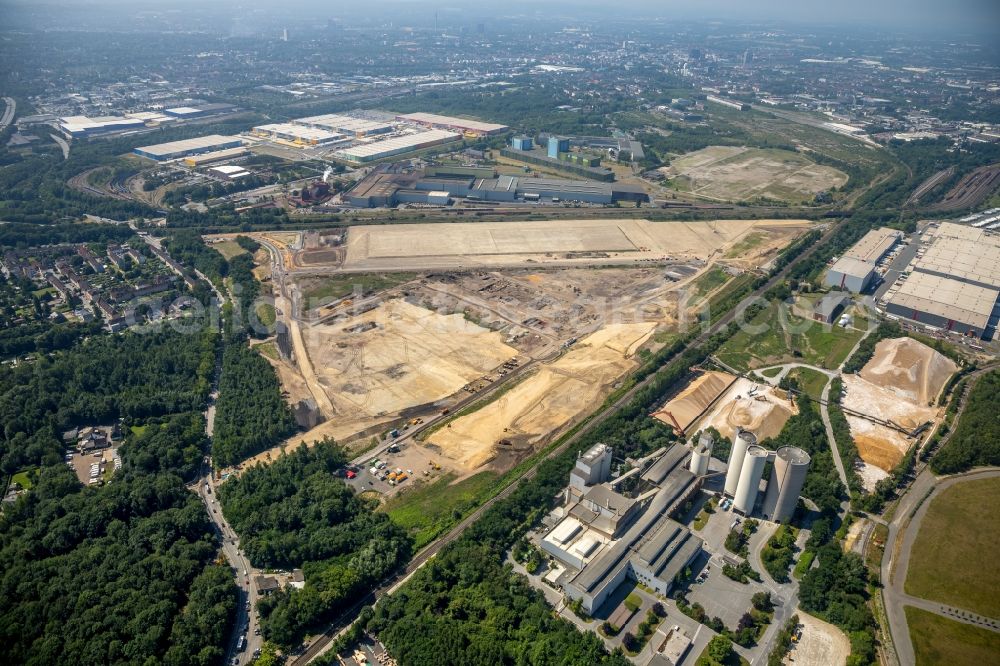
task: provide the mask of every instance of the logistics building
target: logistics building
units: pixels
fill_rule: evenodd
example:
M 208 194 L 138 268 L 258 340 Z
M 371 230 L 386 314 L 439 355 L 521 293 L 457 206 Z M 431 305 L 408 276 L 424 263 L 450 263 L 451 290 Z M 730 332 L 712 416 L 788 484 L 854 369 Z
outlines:
M 935 330 L 944 330 L 977 337 L 991 338 L 1000 319 L 1000 235 L 965 225 L 945 222 L 924 235 L 926 245 L 903 277 L 900 285 L 889 290 L 883 298 L 885 313 L 913 321 Z
M 395 129 L 392 124 L 337 114 L 326 114 L 317 116 L 307 117 L 291 121 L 295 124 L 339 133 L 357 139 L 391 132 Z
M 347 141 L 348 137 L 343 134 L 313 127 L 289 123 L 275 123 L 257 126 L 251 129 L 251 134 L 257 137 L 270 139 L 292 144 L 296 146 L 324 146 Z
M 246 156 L 250 153 L 245 147 L 238 147 L 190 156 L 184 158 L 185 165 L 195 167 L 214 162 Z
M 138 155 L 158 161 L 163 161 L 233 148 L 243 147 L 243 141 L 237 136 L 209 135 L 207 136 L 135 148 L 133 152 Z
M 112 116 L 90 118 L 86 116 L 68 116 L 60 119 L 59 127 L 68 137 L 88 137 L 111 132 L 117 132 L 145 127 L 145 121 L 140 118 Z
M 902 231 L 883 227 L 870 231 L 839 258 L 827 272 L 824 283 L 829 286 L 857 293 L 864 291 L 874 279 L 878 262 L 882 260 L 902 237 Z
M 396 115 L 397 120 L 413 123 L 433 128 L 450 130 L 460 132 L 468 136 L 484 136 L 502 133 L 508 130 L 508 126 L 434 114 L 422 113 L 412 113 Z
M 355 164 L 362 164 L 454 141 L 461 139 L 461 135 L 454 132 L 434 129 L 411 134 L 405 135 L 365 144 L 358 145 L 336 151 L 333 157 Z
M 198 118 L 230 112 L 236 109 L 235 105 L 223 103 L 198 103 L 185 106 L 164 109 L 163 113 L 169 116 L 182 119 L 191 119 Z
M 551 513 L 548 521 L 554 525 L 540 540 L 541 547 L 565 567 L 553 581 L 572 599 L 580 600 L 584 610 L 592 614 L 627 578 L 638 581 L 666 596 L 680 572 L 701 552 L 702 542 L 685 527 L 671 518 L 700 486 L 701 479 L 684 468 L 688 450 L 680 445 L 649 456 L 628 472 L 614 480 L 610 479 L 611 448 L 598 443 L 578 459 L 564 495 L 564 504 Z M 623 480 L 638 476 L 638 490 L 628 497 L 616 489 Z

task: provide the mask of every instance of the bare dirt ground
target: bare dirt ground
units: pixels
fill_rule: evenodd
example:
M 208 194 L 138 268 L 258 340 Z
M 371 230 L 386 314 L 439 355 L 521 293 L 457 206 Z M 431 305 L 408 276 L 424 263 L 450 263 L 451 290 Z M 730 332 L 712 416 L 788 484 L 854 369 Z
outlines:
M 354 415 L 383 416 L 443 399 L 461 390 L 464 386 L 517 355 L 519 351 L 503 343 L 503 336 L 464 319 L 461 314 L 444 315 L 397 299 L 391 300 L 364 314 L 306 328 L 303 333 L 308 353 L 322 385 L 334 406 L 334 418 Z
M 800 611 L 798 615 L 802 630 L 802 635 L 800 641 L 793 645 L 791 652 L 785 658 L 783 663 L 799 666 L 841 666 L 845 664 L 850 652 L 850 643 L 846 635 L 836 627 Z
M 811 199 L 818 193 L 841 186 L 847 182 L 847 175 L 834 168 L 816 164 L 801 154 L 785 150 L 712 146 L 673 160 L 670 166 L 660 170 L 675 180 L 680 189 L 703 198 L 726 201 L 741 201 L 759 197 L 789 202 L 799 202 Z
M 953 361 L 920 342 L 909 337 L 881 341 L 877 344 L 874 355 L 861 371 L 861 377 L 874 384 L 888 389 L 903 398 L 919 404 L 929 404 L 934 402 L 952 374 L 958 369 Z
M 895 423 L 904 428 L 911 430 L 928 421 L 934 421 L 941 416 L 941 409 L 933 406 L 938 395 L 957 367 L 951 360 L 925 345 L 909 337 L 879 341 L 872 358 L 857 375 L 844 375 L 843 406 Z M 913 440 L 897 430 L 854 416 L 846 415 L 863 464 L 858 470 L 865 487 L 869 489 L 895 467 L 913 444 Z
M 778 435 L 789 418 L 798 412 L 796 405 L 787 399 L 785 392 L 762 382 L 758 383 L 744 378 L 738 378 L 703 417 L 692 423 L 688 431 L 692 432 L 712 426 L 716 428 L 723 437 L 732 438 L 738 428 L 751 431 L 761 440 Z
M 659 410 L 653 414 L 654 417 L 677 430 L 686 433 L 693 422 L 736 381 L 737 377 L 723 372 L 705 372 L 695 379 L 684 389 Z
M 636 365 L 633 355 L 652 335 L 655 323 L 610 325 L 580 341 L 563 356 L 551 364 L 545 366 L 491 403 L 470 414 L 460 417 L 431 436 L 428 443 L 466 470 L 472 470 L 491 460 L 499 449 L 506 447 L 534 447 L 541 442 L 552 438 L 597 404 L 613 383 Z
M 474 266 L 575 265 L 653 261 L 705 259 L 725 251 L 752 230 L 762 230 L 769 234 L 784 236 L 783 243 L 809 226 L 809 222 L 801 220 L 733 220 L 686 222 L 679 221 L 614 220 L 550 220 L 542 222 L 494 222 L 355 226 L 349 229 L 342 268 L 349 270 L 440 270 Z

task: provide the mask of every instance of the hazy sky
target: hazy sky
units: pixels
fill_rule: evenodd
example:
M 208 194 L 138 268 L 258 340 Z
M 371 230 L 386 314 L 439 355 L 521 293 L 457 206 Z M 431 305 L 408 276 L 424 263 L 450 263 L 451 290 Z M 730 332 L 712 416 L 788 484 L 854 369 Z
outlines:
M 201 0 L 0 0 L 0 26 L 4 7 L 29 6 L 37 9 L 43 6 L 79 9 L 90 6 L 113 6 L 130 10 L 167 10 L 178 6 L 238 15 L 251 9 L 300 14 L 307 12 L 326 17 L 337 16 L 348 23 L 354 17 L 392 16 L 393 9 L 439 11 L 443 17 L 451 10 L 458 10 L 463 14 L 474 12 L 485 20 L 516 14 L 544 16 L 547 12 L 561 17 L 578 13 L 584 18 L 607 13 L 619 18 L 631 15 L 655 16 L 662 19 L 723 19 L 753 21 L 785 20 L 797 23 L 860 25 L 906 29 L 917 28 L 931 32 L 973 29 L 979 32 L 1000 33 L 1000 0 L 505 0 L 501 2 L 486 0 L 368 0 L 361 4 L 354 0 Z

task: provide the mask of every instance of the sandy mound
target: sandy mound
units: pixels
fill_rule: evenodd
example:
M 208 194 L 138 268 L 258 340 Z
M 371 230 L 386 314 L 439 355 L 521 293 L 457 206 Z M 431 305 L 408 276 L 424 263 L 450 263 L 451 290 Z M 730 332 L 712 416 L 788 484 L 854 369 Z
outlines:
M 938 416 L 939 410 L 914 401 L 889 387 L 882 387 L 855 375 L 843 375 L 844 388 L 843 405 L 857 412 L 895 423 L 906 429 L 911 430 L 928 421 L 932 421 Z M 865 419 L 848 414 L 847 419 L 862 461 L 888 472 L 895 467 L 912 445 L 912 441 L 904 434 L 896 430 Z
M 887 388 L 902 397 L 917 403 L 926 405 L 934 401 L 949 378 L 957 369 L 955 363 L 938 352 L 916 340 L 908 337 L 894 339 L 882 340 L 876 346 L 874 355 L 861 371 L 860 376 L 877 386 Z
M 682 432 L 686 432 L 693 421 L 699 417 L 737 378 L 727 373 L 711 371 L 703 373 L 652 416 L 676 429 L 678 424 Z
M 738 427 L 754 432 L 760 440 L 778 435 L 791 415 L 797 413 L 797 407 L 785 397 L 784 392 L 772 387 L 743 378 L 738 378 L 715 403 L 704 416 L 692 424 L 691 431 L 713 426 L 726 438 L 733 437 Z
M 564 355 L 521 382 L 495 400 L 472 413 L 460 417 L 430 436 L 428 444 L 439 447 L 442 454 L 468 470 L 475 469 L 494 458 L 498 446 L 533 446 L 543 440 L 551 438 L 580 416 L 592 410 L 601 400 L 610 385 L 636 365 L 630 354 L 648 339 L 655 328 L 655 323 L 611 325 L 578 342 Z

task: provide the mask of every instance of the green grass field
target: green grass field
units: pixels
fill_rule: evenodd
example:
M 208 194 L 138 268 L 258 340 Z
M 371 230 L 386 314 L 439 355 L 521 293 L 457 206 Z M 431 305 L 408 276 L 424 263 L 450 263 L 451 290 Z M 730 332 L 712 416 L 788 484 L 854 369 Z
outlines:
M 818 371 L 806 368 L 795 368 L 789 374 L 798 381 L 800 389 L 813 399 L 819 399 L 826 384 L 828 379 L 826 375 Z
M 941 664 L 952 666 L 983 666 L 996 662 L 1000 649 L 1000 633 L 966 624 L 919 609 L 907 606 L 905 612 L 914 649 L 916 666 L 935 666 Z
M 698 304 L 711 292 L 725 284 L 732 277 L 721 268 L 713 268 L 693 281 L 688 288 L 688 305 L 693 306 Z
M 758 246 L 768 237 L 764 232 L 750 232 L 731 247 L 725 256 L 729 258 L 737 257 Z
M 227 240 L 211 244 L 210 246 L 221 254 L 227 261 L 246 252 L 240 245 L 233 240 Z
M 394 522 L 408 531 L 415 541 L 415 549 L 419 550 L 454 524 L 486 499 L 498 477 L 494 472 L 481 472 L 452 485 L 456 475 L 449 473 L 432 482 L 425 482 L 417 478 L 413 487 L 388 500 L 380 509 L 389 515 Z
M 253 346 L 260 354 L 273 360 L 278 360 L 279 357 L 275 342 L 271 341 Z
M 862 335 L 861 331 L 834 326 L 830 327 L 794 316 L 789 312 L 779 315 L 778 304 L 771 303 L 725 343 L 716 355 L 725 363 L 740 370 L 747 370 L 781 363 L 796 362 L 831 369 L 838 367 Z
M 386 273 L 377 274 L 340 275 L 324 279 L 306 287 L 303 293 L 307 303 L 311 308 L 320 303 L 339 299 L 351 295 L 357 288 L 364 294 L 368 294 L 393 287 L 413 279 L 415 275 L 411 273 Z
M 905 587 L 908 594 L 944 603 L 1000 619 L 1000 596 L 996 592 L 1000 587 L 1000 567 L 984 565 L 989 554 L 995 551 L 1000 530 L 1000 515 L 995 510 L 1000 494 L 1000 478 L 990 478 L 965 481 L 950 487 L 934 498 L 920 526 L 920 531 L 912 548 Z
M 11 481 L 17 483 L 26 490 L 30 490 L 33 486 L 33 482 L 32 479 L 33 473 L 37 472 L 37 469 L 23 470 L 14 474 Z

